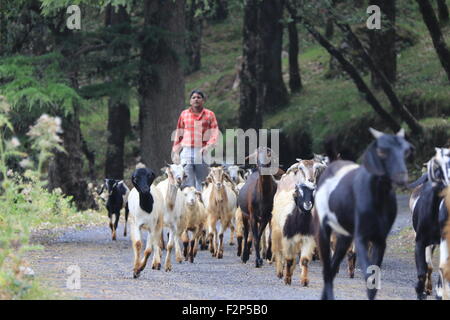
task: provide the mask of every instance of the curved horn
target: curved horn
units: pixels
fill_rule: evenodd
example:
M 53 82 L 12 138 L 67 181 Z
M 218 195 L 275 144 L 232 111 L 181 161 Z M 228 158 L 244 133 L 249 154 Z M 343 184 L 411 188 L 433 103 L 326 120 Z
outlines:
M 397 133 L 396 135 L 403 138 L 405 137 L 405 132 L 404 128 L 401 128 Z
M 381 137 L 383 134 L 384 136 L 384 133 L 375 129 L 374 129 L 370 127 L 369 130 L 372 135 L 377 139 Z

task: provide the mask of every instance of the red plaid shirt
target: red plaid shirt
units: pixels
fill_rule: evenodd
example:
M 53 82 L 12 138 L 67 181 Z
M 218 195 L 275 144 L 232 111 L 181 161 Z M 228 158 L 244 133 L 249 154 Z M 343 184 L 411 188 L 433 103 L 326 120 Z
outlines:
M 194 113 L 190 107 L 182 111 L 178 120 L 174 141 L 173 148 L 172 147 L 173 152 L 178 152 L 183 147 L 198 147 L 213 146 L 217 141 L 219 133 L 218 124 L 214 112 L 204 107 L 200 113 Z

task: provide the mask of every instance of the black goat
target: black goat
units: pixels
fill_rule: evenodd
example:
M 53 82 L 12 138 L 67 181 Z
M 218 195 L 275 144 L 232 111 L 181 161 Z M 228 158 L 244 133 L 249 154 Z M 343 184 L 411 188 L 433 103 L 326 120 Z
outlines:
M 376 139 L 366 150 L 363 157 L 363 162 L 361 166 L 349 161 L 338 161 L 332 162 L 320 177 L 315 199 L 316 217 L 319 221 L 319 226 L 317 235 L 320 255 L 323 263 L 323 269 L 324 287 L 321 299 L 334 299 L 333 290 L 333 281 L 341 261 L 345 255 L 354 237 L 357 254 L 366 282 L 371 274 L 367 268 L 372 265 L 381 266 L 386 246 L 386 239 L 396 218 L 397 210 L 396 198 L 392 183 L 399 185 L 406 185 L 408 176 L 405 160 L 413 147 L 404 139 L 404 131 L 400 130 L 396 135 L 385 134 L 370 128 L 371 132 Z M 330 236 L 333 228 L 337 235 L 335 252 L 331 260 L 330 253 Z M 368 299 L 374 299 L 378 289 L 368 286 Z M 370 255 L 368 253 L 369 242 L 372 245 Z
M 124 236 L 128 235 L 127 234 L 127 223 L 129 212 L 127 201 L 129 189 L 123 181 L 124 180 L 106 179 L 99 194 L 101 194 L 105 188 L 107 192 L 106 207 L 108 211 L 108 216 L 110 220 L 109 226 L 112 232 L 112 240 L 116 240 L 116 232 L 120 216 L 120 212 L 123 207 L 125 207 L 125 217 Z
M 447 220 L 445 208 L 443 204 L 443 191 L 448 184 L 448 172 L 450 168 L 450 150 L 444 149 L 436 148 L 436 154 L 427 164 L 427 173 L 417 181 L 424 181 L 424 183 L 415 188 L 410 198 L 410 208 L 412 213 L 413 227 L 416 233 L 415 244 L 415 258 L 418 280 L 415 288 L 418 299 L 425 299 L 427 295 L 431 295 L 432 291 L 432 257 L 435 246 L 442 242 L 444 222 Z M 437 291 L 437 299 L 442 298 L 442 292 Z M 415 185 L 416 183 L 410 184 Z

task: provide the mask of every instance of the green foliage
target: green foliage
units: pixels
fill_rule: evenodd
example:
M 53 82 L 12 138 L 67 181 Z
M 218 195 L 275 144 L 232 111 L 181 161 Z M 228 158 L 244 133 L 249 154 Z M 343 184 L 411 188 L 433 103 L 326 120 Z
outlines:
M 94 213 L 78 213 L 71 202 L 71 197 L 65 197 L 59 188 L 49 192 L 45 186 L 47 182 L 42 177 L 41 167 L 43 162 L 51 155 L 53 150 L 62 149 L 58 135 L 59 124 L 58 120 L 45 115 L 40 118 L 35 126 L 31 128 L 29 132 L 32 142 L 31 148 L 37 152 L 39 161 L 37 165 L 28 159 L 27 170 L 22 174 L 13 171 L 7 167 L 7 158 L 11 156 L 24 157 L 27 153 L 20 151 L 21 144 L 14 138 L 9 141 L 5 139 L 5 134 L 12 131 L 12 126 L 8 118 L 9 106 L 4 97 L 0 96 L 0 170 L 2 177 L 0 192 L 0 299 L 39 299 L 56 298 L 55 294 L 47 289 L 35 279 L 26 274 L 26 262 L 23 257 L 27 251 L 41 249 L 30 244 L 30 234 L 31 230 L 82 223 L 99 221 L 99 217 Z
M 74 89 L 70 87 L 69 83 L 65 75 L 61 70 L 59 66 L 63 57 L 56 53 L 46 55 L 32 57 L 22 56 L 5 57 L 0 59 L 0 93 L 6 97 L 13 109 L 24 109 L 29 111 L 33 110 L 39 113 L 62 114 L 66 116 L 72 113 L 75 107 L 83 105 L 83 100 Z

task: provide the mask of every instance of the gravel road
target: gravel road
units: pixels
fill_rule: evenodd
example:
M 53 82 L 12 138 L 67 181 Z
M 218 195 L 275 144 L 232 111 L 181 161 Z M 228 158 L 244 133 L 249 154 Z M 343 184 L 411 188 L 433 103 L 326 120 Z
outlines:
M 38 277 L 51 287 L 57 288 L 77 299 L 237 299 L 242 300 L 255 299 L 310 300 L 320 299 L 322 286 L 321 267 L 320 261 L 313 261 L 310 266 L 310 287 L 300 287 L 298 265 L 294 273 L 292 285 L 288 286 L 275 276 L 275 267 L 265 262 L 262 268 L 254 268 L 254 254 L 247 264 L 242 264 L 240 258 L 236 256 L 236 247 L 228 244 L 229 235 L 225 236 L 226 243 L 223 259 L 219 260 L 211 257 L 209 251 L 199 251 L 194 263 L 184 262 L 178 265 L 173 258 L 173 270 L 169 272 L 153 270 L 147 266 L 138 279 L 133 279 L 132 274 L 133 253 L 130 239 L 123 237 L 123 225 L 121 222 L 117 242 L 110 241 L 110 231 L 107 225 L 100 227 L 92 227 L 81 230 L 66 230 L 59 236 L 50 238 L 37 234 L 33 241 L 43 244 L 46 249 L 30 252 L 26 258 Z M 381 288 L 376 298 L 389 300 L 400 299 L 415 299 L 414 285 L 416 277 L 411 239 L 404 240 L 400 231 L 411 224 L 410 214 L 407 208 L 407 196 L 399 195 L 399 213 L 390 237 L 382 269 Z M 335 279 L 335 299 L 366 299 L 365 285 L 359 268 L 353 280 L 346 275 L 346 261 Z M 81 271 L 80 290 L 71 290 L 66 288 L 67 268 L 72 265 L 78 265 Z

